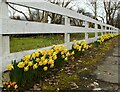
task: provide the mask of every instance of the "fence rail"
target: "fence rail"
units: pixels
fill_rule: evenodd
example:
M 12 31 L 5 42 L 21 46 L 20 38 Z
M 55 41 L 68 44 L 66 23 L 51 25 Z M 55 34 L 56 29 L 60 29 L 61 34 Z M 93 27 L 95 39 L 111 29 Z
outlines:
M 7 0 L 6 2 L 2 0 L 0 0 L 0 68 L 2 67 L 1 71 L 0 69 L 0 74 L 1 76 L 1 72 L 5 70 L 7 64 L 11 63 L 12 60 L 17 59 L 15 60 L 20 60 L 23 56 L 27 54 L 31 54 L 33 52 L 37 50 L 38 49 L 26 51 L 14 53 L 10 53 L 10 46 L 9 35 L 12 34 L 30 34 L 55 33 L 63 33 L 65 34 L 64 41 L 65 43 L 60 45 L 64 45 L 66 48 L 71 49 L 73 42 L 70 42 L 70 34 L 75 33 L 85 33 L 85 41 L 86 39 L 87 43 L 90 43 L 98 39 L 99 38 L 98 33 L 99 32 L 101 32 L 103 36 L 103 33 L 109 32 L 115 34 L 113 33 L 118 33 L 118 31 L 119 29 L 107 24 L 104 24 L 86 16 L 82 15 L 70 10 L 58 6 L 48 2 L 36 2 L 33 0 L 28 0 L 28 2 L 19 2 L 16 0 Z M 6 3 L 10 2 L 9 3 L 18 5 L 27 7 L 31 7 L 37 9 L 48 11 L 50 12 L 59 14 L 64 16 L 65 20 L 65 24 L 64 25 L 54 24 L 42 23 L 26 21 L 14 20 L 10 19 L 8 15 L 8 7 Z M 82 27 L 70 26 L 70 17 L 77 19 L 79 19 L 85 21 L 85 27 Z M 88 38 L 88 33 L 91 33 L 89 32 L 95 33 L 95 37 L 92 38 Z M 88 26 L 89 22 L 90 22 L 95 24 L 95 28 L 89 28 Z M 50 46 L 48 47 L 42 48 L 38 48 L 44 50 L 49 49 L 52 47 Z M 98 29 L 98 25 L 102 26 L 101 27 L 101 29 Z M 6 35 L 8 36 L 3 36 Z

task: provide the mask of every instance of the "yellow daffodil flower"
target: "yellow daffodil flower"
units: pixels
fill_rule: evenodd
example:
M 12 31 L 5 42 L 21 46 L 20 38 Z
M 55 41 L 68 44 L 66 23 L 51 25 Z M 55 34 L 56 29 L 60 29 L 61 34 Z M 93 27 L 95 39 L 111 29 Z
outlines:
M 38 58 L 36 58 L 36 62 L 40 62 L 40 59 Z
M 10 63 L 7 67 L 7 69 L 11 71 L 13 69 L 14 69 L 13 65 L 11 64 Z
M 68 57 L 67 57 L 63 60 L 67 61 L 68 59 Z
M 49 70 L 48 69 L 48 67 L 46 66 L 42 69 L 45 71 Z
M 57 59 L 57 55 L 54 55 L 53 58 L 53 60 L 56 60 Z
M 16 85 L 15 84 L 14 89 L 17 89 L 19 87 Z
M 45 59 L 44 55 L 42 58 L 41 56 L 41 61 L 44 61 Z
M 37 69 L 38 67 L 37 63 L 33 65 L 33 69 Z
M 43 64 L 43 62 L 40 61 L 39 64 L 41 67 Z
M 23 60 L 27 60 L 27 62 L 30 58 L 30 55 L 25 55 L 27 56 L 24 56 Z
M 49 62 L 48 61 L 46 58 L 43 62 L 43 65 L 45 65 Z
M 76 42 L 76 40 L 73 40 L 73 42 Z
M 28 66 L 32 66 L 33 64 L 33 62 L 31 60 L 29 63 L 28 61 Z
M 23 62 L 19 62 L 17 66 L 20 68 L 23 68 L 25 65 L 25 63 Z
M 51 63 L 50 68 L 53 68 L 54 66 L 54 64 L 52 64 Z
M 24 70 L 25 72 L 29 70 L 29 66 L 25 66 L 27 67 L 24 67 Z

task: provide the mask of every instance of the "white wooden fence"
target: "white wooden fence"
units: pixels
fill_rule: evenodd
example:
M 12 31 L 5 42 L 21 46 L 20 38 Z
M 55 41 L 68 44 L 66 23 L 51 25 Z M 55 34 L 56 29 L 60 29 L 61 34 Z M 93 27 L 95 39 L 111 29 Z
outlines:
M 88 44 L 89 43 L 93 41 L 97 40 L 98 37 L 99 39 L 98 32 L 101 32 L 102 36 L 104 34 L 102 33 L 108 32 L 113 33 L 117 33 L 119 29 L 114 27 L 110 25 L 104 24 L 86 16 L 82 15 L 70 10 L 58 6 L 48 2 L 42 2 L 38 0 L 38 2 L 36 2 L 33 0 L 27 0 L 27 2 L 25 2 L 22 0 L 24 2 L 20 2 L 17 0 L 0 0 L 0 69 L 0 74 L 1 76 L 1 72 L 5 70 L 7 65 L 7 64 L 11 63 L 12 60 L 19 60 L 25 55 L 30 54 L 35 51 L 37 50 L 31 50 L 20 52 L 14 53 L 10 53 L 10 45 L 9 36 L 5 36 L 3 35 L 16 34 L 28 34 L 49 33 L 64 33 L 65 35 L 64 40 L 64 44 L 60 44 L 66 46 L 66 48 L 71 49 L 72 45 L 73 42 L 70 42 L 70 34 L 73 33 L 85 33 L 85 38 Z M 52 24 L 44 23 L 40 23 L 27 21 L 13 20 L 9 18 L 8 13 L 8 7 L 6 3 L 4 2 L 8 2 L 14 4 L 27 6 L 32 8 L 36 8 L 42 10 L 48 11 L 50 12 L 59 14 L 64 16 L 65 18 L 65 25 Z M 85 27 L 82 27 L 70 26 L 70 21 L 69 17 L 76 18 L 74 19 L 79 19 L 85 21 L 86 24 Z M 95 33 L 95 37 L 93 38 L 88 38 L 88 33 L 91 33 L 89 32 Z M 95 28 L 88 28 L 89 21 L 90 22 L 95 24 Z M 41 48 L 39 49 L 44 49 L 44 50 L 52 48 L 51 47 L 50 45 L 49 47 Z M 102 26 L 101 27 L 101 29 L 98 29 L 98 25 Z M 110 29 L 107 29 L 108 28 Z

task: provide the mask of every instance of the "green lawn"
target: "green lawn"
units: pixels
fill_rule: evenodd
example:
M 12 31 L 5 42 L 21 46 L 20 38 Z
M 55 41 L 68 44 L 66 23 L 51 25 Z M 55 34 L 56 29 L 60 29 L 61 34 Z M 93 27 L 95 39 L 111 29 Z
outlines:
M 48 46 L 60 44 L 64 43 L 64 36 L 62 35 L 43 35 L 45 36 L 41 35 L 39 36 L 25 37 L 11 37 L 10 40 L 10 52 L 17 52 L 27 50 L 35 49 Z M 86 34 L 83 33 L 79 33 L 75 34 L 70 34 L 71 40 L 69 41 L 78 40 L 84 39 L 84 35 Z M 94 37 L 94 34 L 93 33 L 89 33 L 89 37 Z
M 15 37 L 11 37 L 10 42 L 10 52 L 15 52 L 27 50 L 34 49 L 42 47 L 51 46 L 52 45 L 59 44 L 63 43 L 63 36 L 59 36 L 61 35 L 57 36 L 43 36 L 37 37 L 39 36 L 35 37 L 17 37 L 19 38 Z

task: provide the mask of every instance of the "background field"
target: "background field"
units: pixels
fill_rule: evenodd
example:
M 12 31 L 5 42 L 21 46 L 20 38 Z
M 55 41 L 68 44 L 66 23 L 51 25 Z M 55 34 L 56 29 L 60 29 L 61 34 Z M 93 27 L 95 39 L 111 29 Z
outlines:
M 10 52 L 17 52 L 26 50 L 35 49 L 43 47 L 55 45 L 64 43 L 64 35 L 62 34 L 47 34 L 42 35 L 29 35 L 31 36 L 26 35 L 22 36 L 24 35 L 20 36 L 11 36 L 10 39 Z M 70 37 L 71 37 L 70 41 L 77 40 L 79 40 L 84 39 L 84 35 L 86 34 L 82 33 L 79 33 L 77 34 L 71 34 Z M 90 33 L 88 34 L 90 39 L 90 37 L 93 37 L 96 35 L 94 33 Z M 97 35 L 101 35 L 100 33 Z

